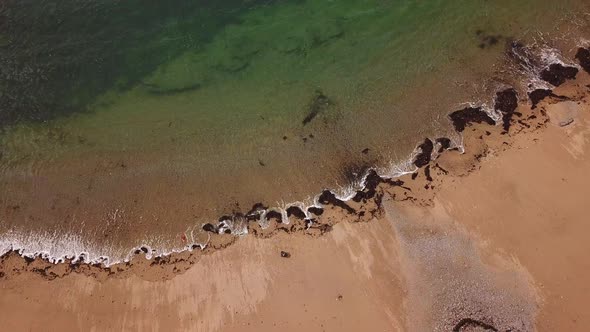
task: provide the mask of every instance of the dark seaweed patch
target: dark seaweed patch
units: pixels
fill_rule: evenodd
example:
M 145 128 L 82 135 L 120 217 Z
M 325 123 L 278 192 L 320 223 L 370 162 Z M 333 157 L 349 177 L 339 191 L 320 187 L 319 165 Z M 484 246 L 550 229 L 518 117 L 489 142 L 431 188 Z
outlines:
M 575 57 L 579 62 L 581 66 L 586 72 L 590 73 L 590 49 L 583 48 L 579 48 L 575 56 Z
M 414 165 L 419 168 L 420 168 L 426 165 L 430 162 L 432 154 L 434 147 L 433 141 L 427 138 L 426 138 L 424 142 L 417 147 L 419 147 L 421 151 L 416 157 L 414 161 Z
M 570 80 L 575 78 L 578 72 L 578 69 L 574 67 L 566 66 L 556 63 L 555 63 L 546 68 L 541 72 L 540 77 L 543 80 L 555 86 L 559 86 L 563 84 L 566 80 Z
M 493 125 L 495 124 L 494 120 L 487 115 L 481 108 L 467 107 L 467 108 L 453 112 L 449 116 L 452 122 L 454 127 L 457 132 L 461 132 L 471 123 L 485 123 L 489 125 Z
M 320 90 L 316 90 L 315 95 L 312 101 L 309 106 L 308 114 L 302 122 L 304 126 L 310 122 L 321 112 L 325 110 L 334 103 Z
M 482 30 L 477 30 L 475 35 L 479 38 L 479 42 L 478 46 L 481 50 L 482 49 L 488 48 L 498 44 L 503 37 L 502 35 L 497 35 L 487 34 Z

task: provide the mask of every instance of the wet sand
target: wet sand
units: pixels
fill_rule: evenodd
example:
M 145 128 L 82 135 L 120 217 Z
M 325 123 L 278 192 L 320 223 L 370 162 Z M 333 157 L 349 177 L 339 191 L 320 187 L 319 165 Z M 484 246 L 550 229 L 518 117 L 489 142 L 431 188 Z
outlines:
M 582 71 L 576 81 L 569 81 L 552 92 L 568 99 L 547 97 L 532 111 L 529 103 L 521 100 L 508 135 L 501 126 L 482 124 L 468 125 L 463 133 L 466 153 L 447 151 L 398 183 L 378 183 L 373 194 L 379 200 L 360 199 L 356 202 L 326 204 L 318 227 L 305 230 L 294 220 L 288 227 L 279 223 L 266 230 L 251 230 L 251 236 L 215 236 L 208 250 L 177 255 L 155 265 L 139 256 L 126 266 L 77 270 L 58 265 L 48 267 L 38 259 L 29 263 L 12 254 L 2 258 L 0 288 L 0 320 L 7 331 L 50 330 L 73 331 L 83 330 L 250 331 L 508 331 L 586 331 L 590 321 L 585 305 L 590 298 L 590 267 L 585 256 L 590 249 L 586 236 L 590 230 L 586 208 L 590 188 L 588 146 L 590 135 L 590 76 Z M 354 210 L 355 218 L 344 206 Z

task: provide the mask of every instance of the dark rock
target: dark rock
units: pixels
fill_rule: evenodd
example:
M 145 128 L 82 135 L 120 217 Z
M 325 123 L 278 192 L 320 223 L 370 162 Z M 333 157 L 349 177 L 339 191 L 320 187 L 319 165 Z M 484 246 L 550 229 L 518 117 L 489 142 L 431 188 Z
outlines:
M 537 89 L 533 91 L 528 93 L 529 98 L 531 101 L 532 105 L 532 109 L 535 109 L 538 103 L 547 97 L 551 96 L 555 96 L 552 91 L 553 90 L 545 89 Z
M 471 123 L 485 123 L 489 125 L 495 125 L 494 120 L 487 115 L 481 108 L 467 107 L 467 108 L 460 110 L 454 112 L 449 115 L 454 127 L 457 132 L 461 132 Z
M 423 143 L 419 145 L 419 147 L 421 151 L 416 157 L 414 161 L 414 165 L 419 168 L 420 168 L 426 165 L 430 162 L 434 146 L 433 142 L 429 139 L 427 137 Z
M 324 209 L 318 207 L 314 207 L 312 206 L 307 209 L 309 213 L 313 214 L 317 216 L 321 216 L 323 214 L 324 210 Z
M 333 193 L 328 190 L 324 190 L 320 196 L 319 198 L 319 202 L 324 205 L 331 205 L 339 207 L 345 210 L 350 214 L 353 214 L 357 211 L 348 205 L 343 201 L 337 198 Z
M 567 126 L 574 122 L 574 119 L 573 118 L 570 118 L 560 121 L 558 125 L 561 127 Z
M 233 218 L 233 216 L 229 215 L 223 215 L 225 216 L 221 216 L 218 220 L 220 222 L 227 221 L 231 221 Z
M 438 150 L 438 153 L 442 153 L 445 150 L 449 149 L 451 144 L 451 140 L 448 138 L 444 137 L 440 137 L 435 140 L 435 142 L 439 144 L 440 146 Z
M 365 179 L 364 186 L 365 187 L 363 191 L 357 191 L 356 195 L 353 197 L 353 201 L 358 202 L 362 201 L 364 199 L 369 199 L 373 198 L 376 194 L 376 189 L 379 184 L 383 182 L 383 179 L 379 176 L 375 170 L 370 170 L 367 175 Z
M 217 227 L 209 223 L 206 223 L 208 224 L 203 225 L 202 229 L 207 232 L 217 233 Z
M 23 256 L 23 257 L 27 264 L 28 264 L 32 263 L 35 259 L 35 257 Z
M 275 219 L 277 222 L 281 223 L 282 221 L 282 214 L 276 211 L 271 211 L 273 210 L 266 212 L 266 219 L 271 220 L 271 219 Z
M 245 216 L 246 220 L 250 221 L 259 220 L 262 213 L 264 211 L 268 209 L 269 208 L 261 203 L 257 203 L 253 205 L 253 207 L 246 214 Z
M 495 110 L 499 111 L 502 115 L 503 125 L 503 129 L 507 132 L 509 130 L 512 118 L 518 105 L 517 91 L 512 88 L 511 88 L 498 92 L 497 92 L 495 100 Z
M 368 154 L 370 150 L 369 148 L 366 148 L 361 151 L 363 155 L 364 154 Z
M 575 58 L 579 61 L 580 65 L 586 72 L 590 73 L 590 49 L 583 48 L 579 48 L 575 56 Z
M 484 322 L 470 318 L 463 318 L 456 324 L 452 330 L 454 332 L 460 332 L 469 330 L 479 328 L 478 331 L 482 330 L 485 331 L 492 331 L 497 332 L 498 330 L 493 326 Z
M 530 101 L 531 99 L 532 107 L 530 108 L 534 109 L 536 108 L 539 102 L 548 97 L 555 98 L 561 100 L 567 100 L 568 98 L 564 96 L 557 95 L 552 92 L 552 90 L 544 89 L 536 89 L 528 94 Z
M 288 216 L 289 217 L 294 216 L 297 218 L 302 219 L 302 220 L 306 218 L 306 216 L 303 210 L 302 209 L 296 206 L 289 206 L 286 211 Z
M 280 253 L 281 257 L 286 258 L 290 258 L 291 256 L 291 254 L 290 253 L 285 251 L 281 251 Z
M 563 84 L 566 80 L 575 78 L 578 72 L 578 69 L 574 67 L 566 66 L 556 63 L 555 63 L 546 68 L 541 72 L 540 77 L 543 80 L 557 87 Z
M 427 165 L 424 170 L 424 173 L 426 177 L 427 181 L 433 182 L 433 178 L 431 176 L 430 169 L 430 165 Z

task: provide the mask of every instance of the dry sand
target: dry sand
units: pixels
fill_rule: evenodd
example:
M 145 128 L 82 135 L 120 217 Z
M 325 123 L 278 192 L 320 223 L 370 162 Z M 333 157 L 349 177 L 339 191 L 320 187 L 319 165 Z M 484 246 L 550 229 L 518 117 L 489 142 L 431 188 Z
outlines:
M 577 79 L 554 91 L 568 97 L 573 101 L 546 100 L 534 111 L 522 103 L 518 110 L 530 122 L 512 127 L 510 135 L 502 135 L 500 127 L 473 125 L 464 133 L 467 153 L 447 152 L 431 163 L 432 182 L 420 171 L 415 180 L 403 178 L 411 192 L 399 186 L 380 187 L 384 197 L 379 211 L 365 222 L 340 222 L 311 237 L 307 232 L 279 232 L 267 237 L 251 235 L 239 238 L 226 248 L 197 255 L 173 265 L 174 272 L 146 264 L 126 274 L 89 276 L 82 273 L 65 273 L 51 281 L 10 257 L 2 262 L 4 276 L 0 282 L 0 322 L 6 331 L 313 331 L 588 331 L 590 315 L 586 305 L 590 299 L 590 263 L 586 256 L 590 249 L 590 220 L 586 211 L 590 189 L 590 145 L 590 105 L 586 99 L 590 77 L 582 72 Z M 325 211 L 329 218 L 346 220 L 346 213 L 335 209 Z M 281 257 L 280 251 L 290 252 L 290 257 Z

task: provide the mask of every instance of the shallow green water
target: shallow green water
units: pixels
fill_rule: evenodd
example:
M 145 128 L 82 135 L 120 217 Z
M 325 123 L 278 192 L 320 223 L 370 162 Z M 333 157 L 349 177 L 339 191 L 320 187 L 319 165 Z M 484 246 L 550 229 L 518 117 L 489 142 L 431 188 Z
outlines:
M 406 159 L 422 138 L 452 135 L 445 115 L 464 102 L 486 102 L 497 87 L 524 79 L 502 69 L 506 43 L 518 39 L 528 43 L 541 41 L 565 50 L 586 36 L 588 5 L 581 1 L 386 1 L 178 1 L 173 5 L 160 1 L 6 1 L 0 4 L 0 127 L 0 175 L 2 179 L 0 224 L 4 243 L 30 245 L 32 236 L 48 230 L 52 250 L 102 251 L 119 258 L 142 241 L 163 250 L 182 247 L 178 234 L 230 212 L 244 211 L 257 201 L 276 207 L 294 201 L 310 202 L 322 189 L 345 187 L 360 177 L 366 166 L 377 166 L 385 172 Z

